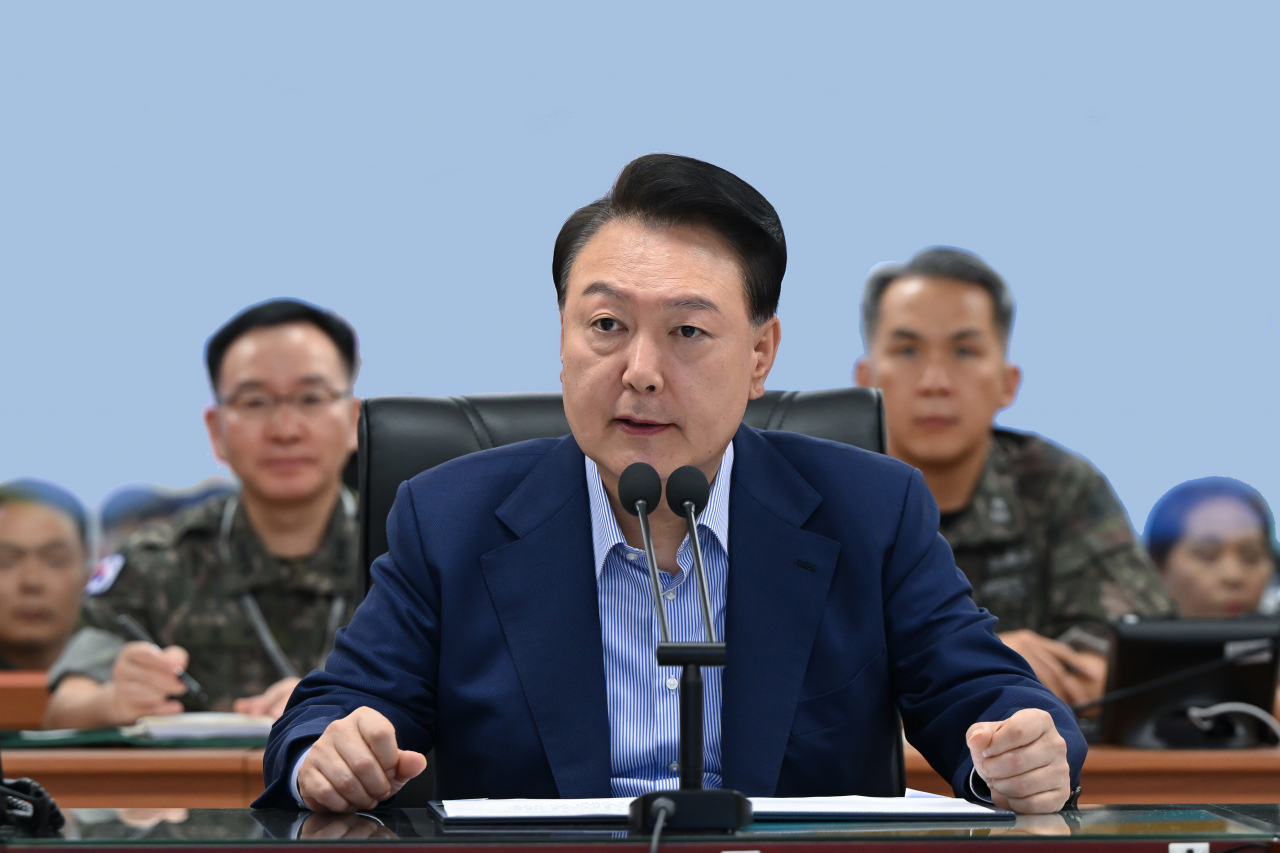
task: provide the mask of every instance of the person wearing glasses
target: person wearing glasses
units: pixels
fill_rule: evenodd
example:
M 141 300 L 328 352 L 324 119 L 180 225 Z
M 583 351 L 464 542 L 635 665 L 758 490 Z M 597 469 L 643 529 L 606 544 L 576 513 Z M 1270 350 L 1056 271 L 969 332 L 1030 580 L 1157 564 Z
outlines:
M 206 363 L 215 400 L 203 413 L 213 451 L 241 481 L 239 491 L 212 497 L 162 522 L 139 530 L 97 565 L 86 588 L 85 612 L 91 626 L 78 631 L 49 673 L 51 696 L 44 723 L 50 728 L 129 725 L 144 716 L 207 709 L 279 716 L 300 676 L 323 665 L 338 629 L 352 616 L 357 585 L 355 498 L 342 484 L 342 472 L 356 446 L 359 401 L 351 394 L 359 363 L 355 331 L 339 316 L 301 301 L 281 299 L 257 304 L 234 317 L 207 341 Z M 189 689 L 193 678 L 204 696 Z

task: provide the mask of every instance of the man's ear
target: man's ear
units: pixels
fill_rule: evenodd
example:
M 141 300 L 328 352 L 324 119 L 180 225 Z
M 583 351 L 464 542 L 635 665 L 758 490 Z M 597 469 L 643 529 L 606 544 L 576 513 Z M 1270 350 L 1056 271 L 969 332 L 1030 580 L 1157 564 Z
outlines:
M 350 400 L 350 429 L 348 446 L 348 450 L 353 453 L 358 450 L 358 435 L 359 421 L 361 406 L 361 398 L 353 396 Z
M 560 328 L 560 341 L 559 354 L 561 365 L 561 369 L 559 375 L 560 380 L 563 387 L 563 377 L 564 369 L 563 365 L 564 357 L 564 312 L 562 308 L 559 312 Z
M 1022 380 L 1022 371 L 1018 365 L 1006 362 L 1002 369 L 1002 384 L 1000 406 L 1001 410 L 1008 408 L 1016 399 Z
M 757 399 L 763 395 L 765 382 L 775 362 L 781 338 L 781 328 L 780 319 L 775 315 L 757 329 L 757 338 L 753 351 L 754 364 L 752 369 L 749 399 Z
M 224 440 L 221 434 L 221 426 L 219 422 L 219 415 L 216 406 L 210 405 L 203 410 L 203 417 L 210 442 L 215 458 L 219 463 L 225 464 L 227 457 Z
M 862 387 L 876 387 L 872 371 L 867 356 L 862 356 L 855 362 L 854 375 L 854 380 L 856 385 Z

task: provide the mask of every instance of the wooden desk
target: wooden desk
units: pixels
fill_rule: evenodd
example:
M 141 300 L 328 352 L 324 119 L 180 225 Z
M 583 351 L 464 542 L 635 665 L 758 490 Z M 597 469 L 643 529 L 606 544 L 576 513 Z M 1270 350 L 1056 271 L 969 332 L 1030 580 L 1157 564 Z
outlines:
M 46 673 L 42 671 L 0 671 L 0 729 L 20 730 L 41 728 L 48 697 Z
M 1105 804 L 1258 803 L 1280 803 L 1280 748 L 1262 748 L 1235 750 L 1142 750 L 1106 745 L 1091 745 L 1082 773 L 1082 803 Z M 915 749 L 908 745 L 906 755 L 907 787 L 951 796 L 951 789 Z
M 44 785 L 61 805 L 69 807 L 246 807 L 262 790 L 262 749 L 51 749 L 5 750 L 4 773 L 10 777 L 30 776 Z M 1098 745 L 1092 746 L 1083 771 L 1084 803 L 1280 803 L 1280 749 L 1265 748 L 1233 751 L 1157 751 Z M 913 748 L 906 747 L 907 787 L 949 795 L 952 791 Z
M 5 750 L 3 754 L 4 774 L 10 778 L 31 777 L 47 789 L 60 806 L 117 808 L 138 807 L 170 807 L 203 808 L 247 807 L 264 789 L 262 773 L 263 749 L 205 749 L 85 748 Z

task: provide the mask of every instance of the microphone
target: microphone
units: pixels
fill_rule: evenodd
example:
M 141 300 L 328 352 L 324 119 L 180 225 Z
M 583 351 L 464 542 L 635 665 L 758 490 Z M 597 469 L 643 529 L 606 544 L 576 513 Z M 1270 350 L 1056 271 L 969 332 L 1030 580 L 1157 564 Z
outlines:
M 696 466 L 684 466 L 675 470 L 668 479 L 666 490 L 668 505 L 679 516 L 685 518 L 693 554 L 695 571 L 703 613 L 705 641 L 709 643 L 717 643 L 709 597 L 709 592 L 696 518 L 707 505 L 710 495 L 710 486 L 704 473 Z
M 752 822 L 752 804 L 741 792 L 725 789 L 703 790 L 703 665 L 723 667 L 728 659 L 724 643 L 716 643 L 701 549 L 694 518 L 709 500 L 709 484 L 700 470 L 689 465 L 675 471 L 667 482 L 668 504 L 687 521 L 691 538 L 707 642 L 671 642 L 648 522 L 648 512 L 661 501 L 662 481 L 655 469 L 644 463 L 634 463 L 625 470 L 619 480 L 619 497 L 626 511 L 638 517 L 649 568 L 652 592 L 660 629 L 660 640 L 656 652 L 658 666 L 682 666 L 679 700 L 680 720 L 680 788 L 674 791 L 664 790 L 652 791 L 633 800 L 630 807 L 631 826 L 636 832 L 651 831 L 655 848 L 664 826 L 686 829 L 732 831 Z
M 662 493 L 662 482 L 659 474 L 650 464 L 638 462 L 627 467 L 620 477 L 618 487 L 619 498 L 625 510 L 639 519 L 642 539 L 648 565 L 651 586 L 658 617 L 660 642 L 665 643 L 670 641 L 665 609 L 662 605 L 661 584 L 658 575 L 658 568 L 648 521 L 648 511 L 660 504 Z

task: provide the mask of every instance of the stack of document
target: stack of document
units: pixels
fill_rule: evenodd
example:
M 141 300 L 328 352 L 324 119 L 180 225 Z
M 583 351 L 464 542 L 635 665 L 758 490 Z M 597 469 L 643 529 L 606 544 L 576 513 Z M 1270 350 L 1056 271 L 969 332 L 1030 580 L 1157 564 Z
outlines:
M 837 796 L 833 797 L 790 798 L 755 797 L 751 799 L 755 821 L 830 821 L 979 820 L 1008 819 L 1014 817 L 1011 812 L 962 800 L 910 791 L 906 797 Z M 630 798 L 597 798 L 593 799 L 511 799 L 447 800 L 431 804 L 432 808 L 448 823 L 516 822 L 533 823 L 583 823 L 625 821 L 629 818 Z
M 156 740 L 188 740 L 267 738 L 274 720 L 269 717 L 235 713 L 203 712 L 192 712 L 169 715 L 143 717 L 135 725 L 122 728 L 122 734 L 133 737 L 144 737 Z

